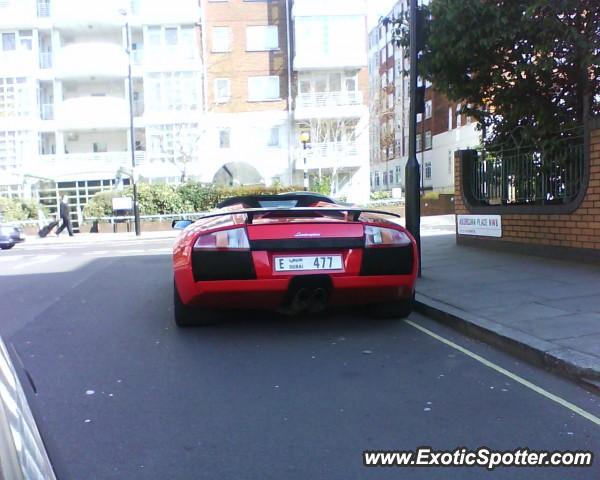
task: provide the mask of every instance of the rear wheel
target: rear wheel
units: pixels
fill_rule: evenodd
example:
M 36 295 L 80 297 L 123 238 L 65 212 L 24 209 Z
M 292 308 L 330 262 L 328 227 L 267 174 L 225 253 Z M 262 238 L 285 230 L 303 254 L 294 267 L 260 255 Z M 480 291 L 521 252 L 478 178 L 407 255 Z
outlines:
M 374 305 L 371 306 L 370 310 L 376 318 L 389 319 L 402 319 L 407 317 L 412 313 L 414 300 L 414 295 L 413 297 L 392 302 Z
M 175 283 L 174 281 L 174 320 L 178 327 L 190 327 L 200 325 L 211 325 L 217 322 L 216 314 L 207 309 L 200 307 L 185 305 L 181 299 Z
M 9 244 L 5 245 L 1 245 L 0 248 L 4 250 L 6 250 L 10 249 L 14 247 L 14 244 Z

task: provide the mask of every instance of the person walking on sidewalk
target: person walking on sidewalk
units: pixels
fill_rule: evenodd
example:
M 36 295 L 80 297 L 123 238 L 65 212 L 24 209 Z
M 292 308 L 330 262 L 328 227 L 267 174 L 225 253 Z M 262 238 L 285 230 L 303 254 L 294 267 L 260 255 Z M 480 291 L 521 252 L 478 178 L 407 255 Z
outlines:
M 70 219 L 70 214 L 69 210 L 68 199 L 66 195 L 61 196 L 60 209 L 60 218 L 62 221 L 62 225 L 56 231 L 57 238 L 66 227 L 70 236 L 73 237 L 73 231 Z

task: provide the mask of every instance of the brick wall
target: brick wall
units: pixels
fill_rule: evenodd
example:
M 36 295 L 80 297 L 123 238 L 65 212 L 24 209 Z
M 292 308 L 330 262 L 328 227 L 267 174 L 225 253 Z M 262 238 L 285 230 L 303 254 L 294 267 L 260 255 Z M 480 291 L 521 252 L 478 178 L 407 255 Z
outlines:
M 208 93 L 208 102 L 211 109 L 218 113 L 254 112 L 269 110 L 287 111 L 288 82 L 287 59 L 287 18 L 284 0 L 273 0 L 269 2 L 250 2 L 243 0 L 231 0 L 226 2 L 202 2 L 205 9 L 206 25 L 203 34 L 207 45 Z M 246 51 L 246 27 L 254 25 L 278 25 L 279 49 L 274 51 Z M 264 102 L 248 101 L 248 76 L 280 76 L 280 100 Z M 211 52 L 213 27 L 230 27 L 230 51 L 223 53 Z M 215 105 L 214 80 L 218 78 L 229 78 L 231 87 L 231 100 L 225 104 Z
M 591 253 L 594 259 L 598 259 L 600 251 L 600 120 L 596 120 L 590 128 L 589 157 L 589 182 L 587 190 L 582 202 L 575 211 L 569 214 L 502 214 L 502 236 L 500 240 L 487 237 L 477 237 L 457 235 L 457 242 L 462 243 L 475 243 L 485 246 L 486 243 L 499 246 L 503 243 L 523 246 L 527 246 L 526 250 L 532 253 L 544 254 L 549 252 L 564 253 L 568 250 L 579 250 L 579 253 Z M 455 185 L 456 189 L 455 204 L 457 214 L 470 214 L 463 198 L 461 180 L 461 158 L 457 155 L 455 159 Z M 537 253 L 533 247 L 546 246 L 551 248 L 542 249 Z M 583 255 L 575 255 L 581 258 L 590 258 Z

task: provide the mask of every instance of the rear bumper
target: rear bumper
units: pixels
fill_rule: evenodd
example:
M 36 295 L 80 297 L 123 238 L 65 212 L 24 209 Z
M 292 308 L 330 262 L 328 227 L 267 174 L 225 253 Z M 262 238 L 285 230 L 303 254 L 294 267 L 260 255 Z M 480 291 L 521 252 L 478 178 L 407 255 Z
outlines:
M 259 308 L 276 309 L 282 306 L 290 285 L 291 278 L 278 278 L 247 280 L 202 281 L 195 283 L 189 274 L 180 271 L 175 277 L 176 284 L 181 298 L 185 304 L 203 306 L 214 308 Z M 414 291 L 415 275 L 384 275 L 380 276 L 331 276 L 332 288 L 329 303 L 333 305 L 359 305 L 397 300 L 411 297 Z

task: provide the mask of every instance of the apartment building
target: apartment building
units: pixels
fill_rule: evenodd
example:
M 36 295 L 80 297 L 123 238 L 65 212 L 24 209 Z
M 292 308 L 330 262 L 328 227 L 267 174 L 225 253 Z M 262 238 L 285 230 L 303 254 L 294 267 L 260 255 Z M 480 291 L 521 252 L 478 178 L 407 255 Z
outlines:
M 294 137 L 296 148 L 295 162 L 296 182 L 302 172 L 306 154 L 307 167 L 311 176 L 331 178 L 332 194 L 346 197 L 349 201 L 362 202 L 368 200 L 369 186 L 368 168 L 369 162 L 369 128 L 368 93 L 366 0 L 294 0 L 292 15 L 294 23 L 294 55 L 293 59 L 294 81 Z M 302 150 L 298 139 L 303 131 L 310 134 L 310 148 L 306 153 Z
M 207 159 L 208 181 L 233 184 L 281 182 L 302 185 L 305 158 L 310 178 L 331 179 L 333 195 L 350 197 L 368 194 L 368 136 L 366 22 L 366 2 L 362 0 L 333 0 L 326 2 L 310 0 L 202 0 L 203 50 L 205 55 L 208 130 L 206 147 L 210 152 Z M 305 151 L 300 142 L 302 131 L 310 134 L 309 148 Z
M 198 113 L 202 108 L 202 78 L 197 26 L 200 16 L 197 0 L 171 0 L 167 5 L 161 2 L 106 0 L 102 2 L 84 2 L 76 0 L 4 0 L 0 5 L 0 182 L 5 194 L 30 196 L 32 188 L 53 210 L 60 194 L 67 194 L 71 199 L 74 217 L 95 192 L 121 183 L 127 184 L 132 173 L 131 151 L 133 147 L 137 164 L 136 175 L 147 180 L 174 181 L 180 179 L 188 157 L 198 157 L 193 140 L 199 133 Z M 134 139 L 130 134 L 130 118 L 127 41 L 129 33 L 131 46 Z
M 305 159 L 311 178 L 330 178 L 334 195 L 365 200 L 369 189 L 366 0 L 172 0 L 168 3 L 145 0 L 108 0 L 92 3 L 75 0 L 0 0 L 0 195 L 37 196 L 54 210 L 61 193 L 70 196 L 74 219 L 90 197 L 98 191 L 128 184 L 132 175 L 147 182 L 178 182 L 190 179 L 229 185 L 282 183 L 301 185 Z M 128 65 L 132 68 L 133 139 L 130 132 Z M 305 151 L 299 140 L 302 131 L 311 134 Z M 132 151 L 137 169 L 132 170 Z
M 405 167 L 408 155 L 409 89 L 410 63 L 404 48 L 393 45 L 391 26 L 382 21 L 369 33 L 369 86 L 371 110 L 370 123 L 370 152 L 371 174 L 370 183 L 372 191 L 389 190 L 396 188 L 404 188 Z M 421 166 L 422 189 L 443 192 L 454 192 L 454 151 L 461 149 L 479 146 L 480 134 L 471 118 L 461 113 L 463 105 L 451 102 L 443 95 L 433 89 L 431 83 L 425 81 L 425 112 L 417 115 L 417 158 Z M 386 18 L 398 18 L 409 9 L 407 0 L 399 0 Z M 419 77 L 418 85 L 423 87 L 423 80 Z
M 288 2 L 281 0 L 262 1 L 234 0 L 201 0 L 202 15 L 202 46 L 205 70 L 206 114 L 203 129 L 203 180 L 227 185 L 289 183 L 292 165 L 290 153 L 291 115 L 290 88 L 291 76 L 289 48 L 289 17 Z

